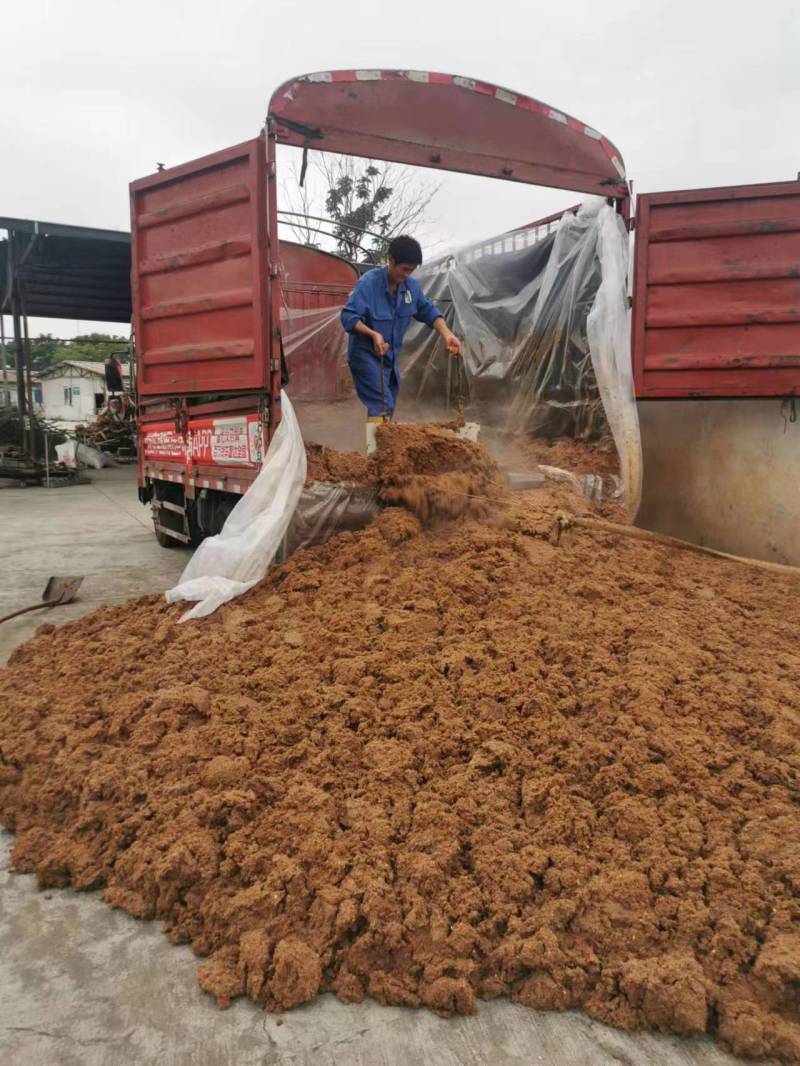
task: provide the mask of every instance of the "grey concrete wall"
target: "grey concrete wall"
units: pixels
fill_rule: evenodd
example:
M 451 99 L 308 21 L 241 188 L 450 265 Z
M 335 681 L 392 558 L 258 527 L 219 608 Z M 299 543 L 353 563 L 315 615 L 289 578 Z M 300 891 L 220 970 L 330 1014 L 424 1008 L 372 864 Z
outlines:
M 643 503 L 636 524 L 731 553 L 800 566 L 800 421 L 790 424 L 783 418 L 780 399 L 761 400 L 671 401 L 641 401 L 639 407 L 644 459 Z M 800 419 L 800 398 L 796 406 Z

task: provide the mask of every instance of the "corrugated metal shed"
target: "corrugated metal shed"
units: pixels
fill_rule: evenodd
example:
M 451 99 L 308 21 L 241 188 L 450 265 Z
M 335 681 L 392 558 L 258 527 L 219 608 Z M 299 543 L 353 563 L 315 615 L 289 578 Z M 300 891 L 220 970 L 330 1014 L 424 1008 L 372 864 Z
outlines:
M 12 246 L 18 267 L 24 314 L 37 317 L 126 323 L 131 317 L 130 272 L 130 236 L 127 232 L 73 226 L 22 219 L 0 217 L 0 230 L 5 229 L 10 235 L 0 241 L 0 312 L 12 314 L 12 299 L 9 256 Z

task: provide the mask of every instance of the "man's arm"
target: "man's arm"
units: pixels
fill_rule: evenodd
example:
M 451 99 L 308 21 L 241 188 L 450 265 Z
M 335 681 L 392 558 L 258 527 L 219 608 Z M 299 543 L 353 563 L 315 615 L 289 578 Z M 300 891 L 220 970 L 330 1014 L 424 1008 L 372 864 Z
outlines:
M 448 351 L 451 356 L 456 357 L 460 357 L 462 353 L 462 348 L 460 340 L 450 331 L 446 324 L 444 317 L 440 315 L 432 324 L 432 328 L 442 336 Z
M 379 356 L 384 355 L 388 352 L 389 346 L 379 332 L 368 327 L 364 320 L 368 310 L 368 306 L 364 291 L 363 278 L 354 287 L 340 315 L 342 325 L 347 333 L 358 333 L 371 339 L 375 354 Z
M 380 356 L 386 354 L 389 350 L 389 345 L 378 331 L 370 329 L 362 320 L 358 320 L 354 325 L 351 332 L 359 333 L 370 338 L 372 342 L 375 354 Z
M 449 329 L 441 312 L 432 300 L 420 290 L 417 299 L 417 309 L 413 317 L 418 321 L 423 322 L 440 334 L 445 342 L 448 351 L 452 356 L 457 357 L 461 355 L 461 343 Z

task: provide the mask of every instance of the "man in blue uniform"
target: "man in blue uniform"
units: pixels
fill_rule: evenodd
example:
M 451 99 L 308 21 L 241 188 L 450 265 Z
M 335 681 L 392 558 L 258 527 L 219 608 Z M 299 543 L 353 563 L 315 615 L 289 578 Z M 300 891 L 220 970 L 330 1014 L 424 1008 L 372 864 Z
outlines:
M 400 381 L 398 359 L 404 335 L 412 319 L 425 323 L 441 335 L 452 357 L 461 356 L 461 343 L 448 328 L 440 311 L 411 276 L 422 261 L 421 247 L 415 239 L 408 236 L 397 236 L 389 243 L 387 266 L 376 268 L 363 275 L 353 289 L 341 314 L 342 325 L 349 334 L 348 363 L 359 399 L 367 408 L 367 449 L 373 450 L 377 423 L 391 419 L 395 409 Z

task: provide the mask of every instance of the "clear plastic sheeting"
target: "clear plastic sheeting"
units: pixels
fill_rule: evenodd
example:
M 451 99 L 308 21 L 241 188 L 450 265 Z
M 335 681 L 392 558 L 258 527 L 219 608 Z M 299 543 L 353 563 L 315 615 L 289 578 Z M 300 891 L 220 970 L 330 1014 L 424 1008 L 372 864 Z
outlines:
M 627 300 L 628 234 L 618 213 L 600 198 L 593 198 L 554 222 L 474 245 L 421 267 L 416 276 L 463 342 L 463 360 L 451 360 L 435 331 L 412 322 L 401 357 L 402 394 L 417 418 L 448 418 L 455 408 L 464 408 L 468 420 L 511 433 L 595 441 L 612 435 L 620 458 L 622 493 L 606 481 L 604 498 L 621 498 L 630 517 L 635 517 L 641 497 L 642 457 L 632 378 Z M 333 401 L 351 389 L 346 363 L 347 338 L 339 323 L 340 306 L 283 309 L 282 331 L 289 372 L 288 389 L 295 400 Z
M 334 306 L 302 308 L 284 307 L 281 317 L 281 328 L 284 354 L 289 377 L 287 388 L 294 400 L 324 402 L 338 399 L 350 392 L 352 388 L 347 367 L 347 336 L 341 326 L 340 313 L 344 303 L 344 298 Z
M 609 205 L 604 205 L 597 214 L 597 252 L 601 266 L 601 284 L 587 320 L 587 326 L 591 358 L 603 406 L 618 452 L 624 490 L 623 499 L 629 518 L 634 520 L 641 502 L 643 467 L 641 442 L 632 371 L 630 318 L 627 299 L 629 248 L 628 234 L 622 221 Z
M 402 365 L 404 389 L 422 409 L 445 410 L 464 405 L 468 418 L 513 433 L 595 440 L 612 433 L 620 455 L 626 508 L 633 517 L 639 505 L 641 480 L 641 452 L 631 374 L 627 292 L 628 239 L 625 227 L 612 206 L 597 198 L 565 213 L 553 231 L 528 247 L 507 251 L 491 242 L 462 250 L 422 268 L 417 275 L 426 292 L 438 303 L 447 321 L 463 342 L 463 372 L 453 365 L 437 336 L 419 327 L 410 329 Z
M 183 615 L 180 621 L 207 616 L 223 604 L 247 591 L 264 577 L 270 564 L 281 546 L 303 489 L 306 473 L 306 452 L 298 421 L 288 397 L 282 392 L 282 417 L 258 477 L 232 510 L 219 534 L 203 541 L 184 570 L 179 583 L 165 594 L 169 603 L 183 600 L 195 602 L 195 606 Z
M 282 335 L 285 355 L 290 355 L 307 345 L 323 340 L 327 346 L 340 349 L 339 353 L 344 360 L 347 351 L 346 337 L 340 323 L 341 306 L 301 309 L 284 308 L 281 318 Z
M 356 483 L 345 482 L 329 483 L 315 481 L 305 488 L 300 498 L 285 537 L 283 553 L 285 559 L 298 549 L 324 543 L 337 533 L 360 529 L 368 525 L 380 508 L 376 489 Z

